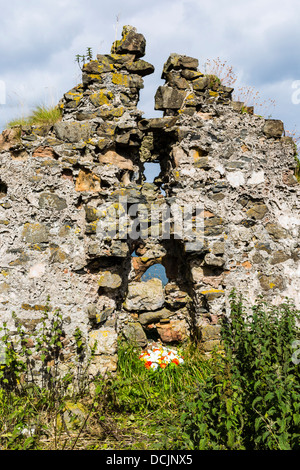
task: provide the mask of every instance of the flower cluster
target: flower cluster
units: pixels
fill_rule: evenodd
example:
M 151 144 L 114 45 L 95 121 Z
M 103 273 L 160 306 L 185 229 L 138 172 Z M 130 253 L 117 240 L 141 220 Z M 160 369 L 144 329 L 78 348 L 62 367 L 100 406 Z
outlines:
M 170 364 L 174 364 L 177 366 L 183 363 L 183 359 L 176 350 L 160 346 L 161 347 L 152 347 L 152 349 L 148 349 L 140 354 L 139 359 L 144 362 L 147 369 L 151 369 L 155 370 L 159 368 L 164 369 Z

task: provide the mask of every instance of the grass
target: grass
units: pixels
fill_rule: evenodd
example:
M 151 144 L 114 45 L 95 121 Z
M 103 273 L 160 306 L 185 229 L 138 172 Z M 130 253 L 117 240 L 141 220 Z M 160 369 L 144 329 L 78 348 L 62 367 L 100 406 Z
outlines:
M 144 410 L 146 412 L 161 409 L 167 404 L 176 407 L 178 403 L 178 396 L 184 391 L 197 387 L 199 383 L 204 381 L 209 371 L 209 367 L 207 362 L 194 344 L 187 344 L 183 350 L 184 364 L 177 366 L 169 366 L 165 369 L 161 369 L 156 371 L 146 369 L 143 364 L 138 358 L 139 350 L 131 346 L 121 344 L 119 351 L 118 375 L 112 387 L 112 400 L 114 407 L 120 411 L 127 411 L 131 412 Z
M 56 106 L 52 107 L 47 107 L 43 105 L 36 107 L 29 116 L 25 117 L 18 118 L 13 120 L 8 123 L 8 127 L 34 125 L 52 125 L 57 122 L 61 120 L 62 114 L 60 108 Z
M 292 344 L 299 336 L 299 328 L 296 324 L 300 314 L 289 301 L 280 307 L 269 306 L 260 300 L 253 308 L 250 317 L 239 298 L 232 295 L 230 322 L 225 322 L 222 328 L 222 337 L 225 354 L 212 353 L 211 358 L 203 357 L 197 344 L 187 343 L 177 350 L 185 362 L 179 365 L 170 364 L 164 369 L 148 370 L 139 358 L 141 350 L 122 341 L 118 342 L 118 371 L 105 377 L 94 377 L 86 387 L 71 387 L 70 377 L 59 379 L 54 377 L 52 389 L 25 383 L 21 379 L 25 366 L 12 349 L 7 351 L 8 362 L 14 369 L 17 386 L 9 387 L 8 375 L 0 371 L 3 387 L 0 391 L 0 448 L 10 450 L 203 450 L 211 449 L 236 450 L 283 450 L 300 448 L 300 400 L 299 363 L 291 358 L 294 351 Z M 56 338 L 57 326 L 48 336 L 45 332 L 43 339 Z M 4 337 L 9 341 L 9 333 L 6 328 Z M 77 334 L 77 346 L 81 347 L 79 338 Z
M 93 381 L 95 391 L 92 396 L 87 389 L 82 394 L 62 393 L 33 386 L 15 391 L 0 391 L 0 448 L 10 450 L 37 449 L 41 450 L 102 449 L 160 449 L 170 427 L 179 422 L 179 408 L 189 392 L 195 391 L 209 373 L 209 362 L 203 359 L 197 347 L 190 344 L 183 347 L 184 364 L 157 371 L 148 371 L 139 359 L 140 350 L 124 343 L 120 343 L 117 375 L 105 378 L 98 378 Z M 67 402 L 73 403 L 75 408 L 82 407 L 85 411 L 84 420 L 71 427 L 61 424 L 61 417 Z

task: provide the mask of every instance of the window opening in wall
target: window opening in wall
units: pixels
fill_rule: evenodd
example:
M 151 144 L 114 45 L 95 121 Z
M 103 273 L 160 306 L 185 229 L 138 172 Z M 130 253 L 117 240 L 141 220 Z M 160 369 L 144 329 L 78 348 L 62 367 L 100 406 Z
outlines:
M 148 183 L 154 183 L 155 178 L 156 178 L 160 175 L 161 169 L 159 162 L 148 162 L 144 163 L 144 175 L 146 179 L 145 181 Z M 161 193 L 164 195 L 165 195 L 164 189 L 160 188 Z
M 162 281 L 163 286 L 167 285 L 169 281 L 169 280 L 166 274 L 166 271 L 163 265 L 157 263 L 148 268 L 141 278 L 141 281 L 144 282 L 148 281 L 154 278 L 159 279 Z

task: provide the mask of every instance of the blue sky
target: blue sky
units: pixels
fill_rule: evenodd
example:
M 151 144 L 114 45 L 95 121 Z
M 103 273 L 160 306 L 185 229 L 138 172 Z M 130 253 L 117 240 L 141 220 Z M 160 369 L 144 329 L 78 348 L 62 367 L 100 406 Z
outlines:
M 147 43 L 145 59 L 155 65 L 155 74 L 145 77 L 145 89 L 141 91 L 140 109 L 144 111 L 146 117 L 159 116 L 160 112 L 154 111 L 154 95 L 158 86 L 162 84 L 161 75 L 162 68 L 170 53 L 175 52 L 199 58 L 200 68 L 209 59 L 220 59 L 233 67 L 239 78 L 234 87 L 246 86 L 253 87 L 259 92 L 259 102 L 275 100 L 275 107 L 264 110 L 264 115 L 283 120 L 286 129 L 300 131 L 299 115 L 300 103 L 292 102 L 293 92 L 292 84 L 300 78 L 300 63 L 298 50 L 300 42 L 300 0 L 227 0 L 150 0 L 125 0 L 112 0 L 105 2 L 97 0 L 32 0 L 28 2 L 14 0 L 1 5 L 1 26 L 0 55 L 1 59 L 0 82 L 6 89 L 6 104 L 0 104 L 0 131 L 10 119 L 29 113 L 32 107 L 39 104 L 56 104 L 63 94 L 81 81 L 80 69 L 75 62 L 75 54 L 84 54 L 87 47 L 91 47 L 94 53 L 109 53 L 113 40 L 120 37 L 123 24 L 131 24 L 146 36 Z M 256 113 L 261 114 L 260 109 L 256 108 Z

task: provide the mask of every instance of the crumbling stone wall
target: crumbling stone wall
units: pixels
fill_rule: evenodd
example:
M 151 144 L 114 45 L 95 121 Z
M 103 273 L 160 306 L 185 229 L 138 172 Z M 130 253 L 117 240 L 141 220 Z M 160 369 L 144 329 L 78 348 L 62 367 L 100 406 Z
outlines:
M 185 341 L 190 336 L 199 338 L 205 351 L 209 351 L 219 343 L 219 318 L 228 312 L 228 296 L 234 286 L 251 302 L 261 293 L 276 304 L 288 295 L 300 307 L 300 216 L 299 185 L 295 177 L 295 147 L 292 139 L 285 137 L 282 121 L 265 119 L 231 98 L 233 89 L 220 85 L 216 79 L 204 76 L 198 69 L 198 59 L 172 53 L 164 66 L 162 76 L 167 82 L 158 88 L 155 98 L 155 109 L 165 111 L 162 118 L 145 119 L 137 107 L 143 77 L 153 72 L 155 68 L 144 59 L 146 40 L 133 27 L 123 28 L 122 39 L 113 43 L 111 54 L 101 55 L 83 67 L 82 83 L 65 94 L 59 104 L 62 110 L 62 119 L 54 125 L 14 127 L 3 132 L 0 141 L 0 235 L 1 239 L 0 296 L 1 322 L 7 322 L 13 334 L 16 329 L 10 313 L 15 312 L 19 321 L 32 333 L 33 341 L 49 296 L 49 310 L 60 309 L 64 320 L 62 362 L 64 367 L 69 365 L 75 352 L 74 331 L 78 326 L 91 345 L 97 339 L 96 355 L 91 366 L 91 373 L 116 370 L 118 335 L 143 347 L 152 339 L 168 343 Z M 141 280 L 148 268 L 157 264 L 164 266 L 168 280 L 165 285 L 160 279 Z M 144 167 L 145 162 L 159 162 L 162 171 L 153 183 L 145 182 Z M 192 208 L 189 217 L 193 229 L 177 233 L 179 212 L 178 208 Z M 155 219 L 153 208 L 166 214 L 162 219 Z M 177 212 L 167 210 L 176 206 Z

